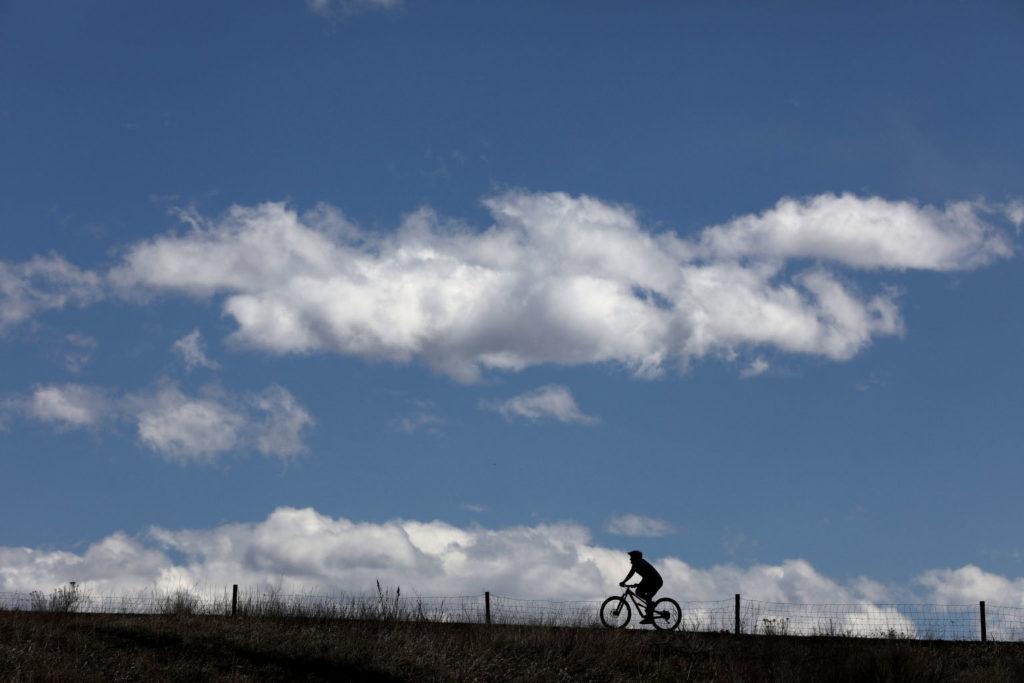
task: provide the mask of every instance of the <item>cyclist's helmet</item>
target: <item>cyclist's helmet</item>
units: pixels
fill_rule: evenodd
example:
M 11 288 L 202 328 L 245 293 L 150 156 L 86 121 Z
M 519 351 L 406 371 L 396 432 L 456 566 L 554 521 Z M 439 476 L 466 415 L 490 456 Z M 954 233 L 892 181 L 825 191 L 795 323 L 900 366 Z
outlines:
M 641 559 L 643 555 L 641 551 L 637 550 L 633 550 L 628 553 L 628 556 L 632 559 Z

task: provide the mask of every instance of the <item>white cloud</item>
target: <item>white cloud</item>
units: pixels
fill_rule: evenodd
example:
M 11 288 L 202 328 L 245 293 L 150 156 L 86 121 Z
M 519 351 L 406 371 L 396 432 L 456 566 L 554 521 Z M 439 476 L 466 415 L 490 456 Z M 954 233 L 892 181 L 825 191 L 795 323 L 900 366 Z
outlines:
M 282 204 L 235 207 L 220 221 L 195 223 L 186 234 L 161 236 L 133 246 L 109 278 L 123 292 L 176 292 L 197 297 L 222 297 L 225 312 L 237 322 L 234 342 L 279 353 L 300 353 L 321 350 L 404 363 L 418 359 L 455 378 L 471 382 L 485 369 L 515 371 L 541 364 L 620 363 L 640 376 L 658 375 L 669 362 L 684 364 L 711 354 L 729 356 L 739 349 L 765 347 L 845 361 L 879 337 L 900 334 L 903 329 L 894 291 L 884 287 L 868 294 L 829 268 L 950 270 L 975 268 L 1012 253 L 1009 240 L 988 222 L 982 206 L 963 202 L 940 208 L 848 195 L 823 195 L 804 200 L 785 199 L 763 214 L 743 216 L 685 239 L 672 232 L 655 233 L 642 228 L 632 210 L 585 196 L 512 192 L 485 201 L 495 222 L 483 232 L 442 220 L 425 208 L 406 217 L 398 231 L 384 236 L 364 234 L 326 206 L 302 217 Z
M 607 532 L 618 535 L 637 537 L 660 537 L 675 533 L 672 525 L 664 520 L 635 514 L 625 514 L 611 517 L 607 522 L 605 527 Z
M 138 435 L 143 444 L 172 460 L 185 461 L 207 461 L 219 454 L 232 451 L 239 447 L 249 425 L 245 415 L 222 396 L 189 397 L 174 386 L 165 386 L 152 396 L 136 399 L 139 406 L 136 415 Z
M 187 586 L 285 587 L 297 591 L 370 593 L 378 579 L 385 585 L 401 586 L 403 595 L 473 595 L 485 592 L 527 598 L 597 600 L 614 591 L 628 570 L 627 549 L 595 545 L 587 528 L 568 523 L 486 529 L 479 526 L 459 527 L 441 522 L 400 521 L 364 523 L 319 514 L 313 509 L 279 508 L 260 523 L 225 524 L 209 529 L 185 530 L 152 529 L 145 537 L 133 538 L 117 532 L 79 553 L 0 546 L 0 591 L 48 590 L 76 579 L 85 589 L 103 593 L 120 593 L 154 586 L 166 590 Z M 684 601 L 724 600 L 729 612 L 733 593 L 741 593 L 745 599 L 771 602 L 846 604 L 838 626 L 857 628 L 864 618 L 885 622 L 912 634 L 915 626 L 886 603 L 904 600 L 975 604 L 979 598 L 1006 605 L 1024 605 L 1024 581 L 985 573 L 976 567 L 927 572 L 911 587 L 889 587 L 864 577 L 843 581 L 825 576 L 805 560 L 793 559 L 774 564 L 695 566 L 675 556 L 649 557 L 665 578 L 663 593 Z
M 118 532 L 90 546 L 81 554 L 63 551 L 41 550 L 22 547 L 0 547 L 0 582 L 1 590 L 12 591 L 49 590 L 66 584 L 70 581 L 79 581 L 83 587 L 108 593 L 120 593 L 149 586 L 160 581 L 162 573 L 171 566 L 167 556 L 162 550 Z
M 5 411 L 55 425 L 60 429 L 95 428 L 121 421 L 133 422 L 141 444 L 168 459 L 182 463 L 211 461 L 227 453 L 253 449 L 265 455 L 287 459 L 307 451 L 302 436 L 315 421 L 292 394 L 280 386 L 272 386 L 257 395 L 233 395 L 215 387 L 207 387 L 198 395 L 188 395 L 174 384 L 166 383 L 152 391 L 117 395 L 104 389 L 73 384 L 39 386 L 27 397 L 7 398 Z
M 714 259 L 767 258 L 790 259 L 813 259 L 838 262 L 854 268 L 877 269 L 963 270 L 986 265 L 996 258 L 1010 256 L 1012 251 L 1011 243 L 982 218 L 980 204 L 972 202 L 954 202 L 941 209 L 927 206 L 919 207 L 909 202 L 894 202 L 875 197 L 863 198 L 850 194 L 837 195 L 825 194 L 803 201 L 784 197 L 771 209 L 760 214 L 742 216 L 722 225 L 706 229 L 701 236 L 699 251 Z
M 306 451 L 302 436 L 304 431 L 314 424 L 314 420 L 289 391 L 279 386 L 271 386 L 256 396 L 235 396 L 210 386 L 197 396 L 190 396 L 171 383 L 150 394 L 129 396 L 140 440 L 151 449 L 171 460 L 182 462 L 208 462 L 226 453 L 254 449 L 265 455 L 287 460 Z
M 740 376 L 745 379 L 759 376 L 770 370 L 770 363 L 762 357 L 759 356 L 751 361 L 740 373 Z
M 83 306 L 98 300 L 103 294 L 103 279 L 93 272 L 81 270 L 58 256 L 36 257 L 22 263 L 12 263 L 0 261 L 0 334 L 17 324 L 28 320 L 41 311 L 59 309 L 72 305 Z
M 283 458 L 296 456 L 308 451 L 302 438 L 304 432 L 316 423 L 312 417 L 290 392 L 277 385 L 270 387 L 252 400 L 252 405 L 264 416 L 253 426 L 256 439 L 256 447 L 262 454 Z
M 113 406 L 106 393 L 102 389 L 75 384 L 67 384 L 58 386 L 37 386 L 24 406 L 26 413 L 34 419 L 55 424 L 62 428 L 73 428 L 96 427 L 104 420 L 110 417 Z
M 172 346 L 172 350 L 181 356 L 187 370 L 191 371 L 197 367 L 203 367 L 209 369 L 219 369 L 219 364 L 207 357 L 205 353 L 201 332 L 195 328 L 191 333 L 175 341 Z
M 1024 199 L 1017 199 L 1008 202 L 1004 208 L 1005 213 L 1007 217 L 1019 231 L 1024 225 Z
M 548 419 L 569 423 L 592 424 L 598 422 L 597 418 L 585 414 L 581 411 L 569 389 L 560 385 L 546 385 L 535 390 L 521 394 L 500 402 L 483 402 L 483 407 L 499 412 L 508 420 L 519 418 L 534 421 Z
M 312 588 L 355 591 L 370 590 L 376 580 L 424 594 L 457 594 L 491 592 L 528 597 L 599 598 L 615 587 L 629 569 L 625 550 L 594 545 L 588 530 L 571 522 L 489 530 L 477 526 L 463 528 L 440 522 L 395 521 L 380 523 L 362 523 L 323 515 L 311 509 L 278 508 L 262 523 L 228 524 L 205 530 L 152 530 L 148 538 L 134 539 L 113 535 L 128 565 L 133 557 L 159 546 L 177 551 L 185 560 L 177 565 L 166 555 L 159 561 L 142 563 L 135 576 L 126 576 L 116 564 L 88 567 L 87 558 L 110 539 L 88 549 L 82 556 L 33 550 L 0 563 L 0 591 L 45 588 L 75 579 L 121 589 L 173 581 L 168 587 L 196 584 L 300 585 Z M 767 600 L 821 601 L 859 597 L 859 589 L 830 581 L 800 559 L 773 566 L 695 568 L 676 558 L 651 558 L 666 578 L 665 591 L 685 600 L 727 597 L 738 591 Z M 128 585 L 115 586 L 113 578 Z
M 221 220 L 209 221 L 194 213 L 181 216 L 190 229 L 129 246 L 121 263 L 103 278 L 52 255 L 17 264 L 0 263 L 0 328 L 6 329 L 44 310 L 96 302 L 112 286 L 122 297 L 137 300 L 162 291 L 218 300 L 237 325 L 234 342 L 278 353 L 325 351 L 402 363 L 419 360 L 459 380 L 473 381 L 485 370 L 515 371 L 542 364 L 618 363 L 640 376 L 656 376 L 669 364 L 683 365 L 712 354 L 732 358 L 742 349 L 768 348 L 841 360 L 852 358 L 877 338 L 901 334 L 903 327 L 893 288 L 862 291 L 849 271 L 973 269 L 1012 254 L 1012 242 L 991 221 L 1019 219 L 1019 199 L 994 209 L 981 202 L 955 202 L 942 208 L 847 194 L 783 200 L 760 214 L 742 216 L 687 237 L 644 229 L 631 209 L 589 197 L 552 193 L 511 192 L 486 200 L 493 224 L 481 231 L 441 219 L 427 208 L 408 215 L 393 234 L 363 234 L 336 209 L 323 205 L 301 216 L 279 202 L 231 209 Z M 209 363 L 194 332 L 175 347 L 190 364 Z
M 981 600 L 986 600 L 991 604 L 1007 606 L 1024 607 L 1024 577 L 1010 578 L 986 572 L 975 565 L 967 565 L 958 569 L 939 569 L 926 571 L 919 578 L 919 583 L 928 590 L 929 600 L 942 604 L 965 604 L 972 605 Z

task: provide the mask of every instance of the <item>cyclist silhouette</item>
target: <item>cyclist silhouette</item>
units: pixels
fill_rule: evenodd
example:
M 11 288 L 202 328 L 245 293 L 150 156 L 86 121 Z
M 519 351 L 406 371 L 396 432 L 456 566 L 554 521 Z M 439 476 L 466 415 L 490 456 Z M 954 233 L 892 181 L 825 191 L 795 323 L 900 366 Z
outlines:
M 634 574 L 638 574 L 642 578 L 636 589 L 636 594 L 647 603 L 647 612 L 640 623 L 645 625 L 654 623 L 650 613 L 650 607 L 653 603 L 653 597 L 663 585 L 663 580 L 659 572 L 647 561 L 643 559 L 642 551 L 634 550 L 628 553 L 631 565 L 630 571 L 619 585 L 624 587 Z

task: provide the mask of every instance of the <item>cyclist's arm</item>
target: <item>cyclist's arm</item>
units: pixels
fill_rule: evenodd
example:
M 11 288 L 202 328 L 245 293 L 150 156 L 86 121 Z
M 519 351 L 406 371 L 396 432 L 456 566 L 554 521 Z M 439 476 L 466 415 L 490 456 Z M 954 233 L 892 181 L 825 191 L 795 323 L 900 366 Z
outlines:
M 622 586 L 626 584 L 635 573 L 635 569 L 631 569 L 627 576 L 620 582 L 620 586 Z

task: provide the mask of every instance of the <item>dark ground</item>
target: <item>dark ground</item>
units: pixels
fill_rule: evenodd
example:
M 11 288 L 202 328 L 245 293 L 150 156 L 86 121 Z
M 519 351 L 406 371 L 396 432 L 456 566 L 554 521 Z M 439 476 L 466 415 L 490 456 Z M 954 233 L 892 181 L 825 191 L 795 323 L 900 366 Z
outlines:
M 560 627 L 498 626 L 399 622 L 191 616 L 100 615 L 0 612 L 0 680 L 193 680 L 200 679 L 419 680 L 618 680 L 1019 681 L 1024 680 L 1024 643 L 972 643 L 815 637 L 750 636 L 622 631 Z

